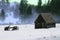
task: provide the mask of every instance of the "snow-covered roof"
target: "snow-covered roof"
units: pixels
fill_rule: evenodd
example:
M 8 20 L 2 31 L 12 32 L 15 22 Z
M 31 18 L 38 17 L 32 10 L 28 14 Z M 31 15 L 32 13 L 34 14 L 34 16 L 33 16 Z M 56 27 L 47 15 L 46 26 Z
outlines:
M 55 20 L 54 20 L 52 15 L 49 13 L 41 13 L 41 15 L 47 24 L 48 23 L 55 23 Z

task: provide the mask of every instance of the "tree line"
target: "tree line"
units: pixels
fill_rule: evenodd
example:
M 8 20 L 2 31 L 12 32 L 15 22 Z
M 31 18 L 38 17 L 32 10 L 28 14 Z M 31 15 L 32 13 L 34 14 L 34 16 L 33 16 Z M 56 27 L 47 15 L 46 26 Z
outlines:
M 48 0 L 48 3 L 43 5 L 42 7 L 42 0 L 38 0 L 38 5 L 34 7 L 37 8 L 35 10 L 40 13 L 45 13 L 50 12 L 51 13 L 60 14 L 60 0 L 50 0 L 52 1 Z M 21 14 L 24 15 L 28 15 L 32 14 L 32 10 L 33 6 L 32 5 L 27 3 L 29 1 L 25 0 L 21 0 L 19 8 L 20 13 L 19 15 L 21 15 Z M 4 16 L 5 15 L 4 10 L 3 8 L 2 13 L 3 14 L 0 14 L 2 16 Z M 6 0 L 7 3 L 9 3 L 9 0 Z
M 52 1 L 48 0 L 48 3 L 43 5 L 42 7 L 41 4 L 42 4 L 41 0 L 39 0 L 37 8 L 39 11 L 40 12 L 44 12 L 44 13 L 48 12 L 58 14 L 60 14 L 60 0 L 50 0 Z
M 45 13 L 50 12 L 51 13 L 60 14 L 60 0 L 50 0 L 52 1 L 48 0 L 48 3 L 43 5 L 42 7 L 42 0 L 38 0 L 38 5 L 36 7 L 36 11 L 40 13 L 42 12 Z M 23 12 L 29 14 L 32 13 L 32 9 L 31 5 L 29 5 L 27 4 L 27 0 L 21 0 L 20 6 L 20 10 L 23 14 Z M 29 7 L 28 8 L 28 6 L 29 6 Z M 24 11 L 25 11 L 26 12 L 24 12 Z
M 29 5 L 27 2 L 29 1 L 25 0 L 21 0 L 20 6 L 19 11 L 20 9 L 20 14 L 26 15 L 29 14 L 27 15 L 32 14 L 32 5 Z

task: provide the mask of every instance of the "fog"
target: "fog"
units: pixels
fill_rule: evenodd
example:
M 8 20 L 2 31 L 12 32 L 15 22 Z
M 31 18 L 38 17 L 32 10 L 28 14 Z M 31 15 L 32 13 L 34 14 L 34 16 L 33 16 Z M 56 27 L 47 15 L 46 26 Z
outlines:
M 39 14 L 33 9 L 32 12 L 32 14 L 28 16 L 29 15 L 23 16 L 25 15 L 21 15 L 19 16 L 20 11 L 19 10 L 19 4 L 14 2 L 14 3 L 7 4 L 6 2 L 4 5 L 4 7 L 2 7 L 2 3 L 0 1 L 0 12 L 1 14 L 1 10 L 4 9 L 5 15 L 5 19 L 0 17 L 0 24 L 34 24 L 35 21 Z M 60 16 L 53 15 L 54 18 L 56 22 L 60 22 L 60 19 L 59 21 L 60 17 Z
M 36 18 L 38 15 L 36 12 L 35 13 L 33 9 L 32 11 L 32 15 L 28 16 L 27 14 L 26 16 L 22 15 L 19 16 L 19 12 L 20 14 L 19 9 L 19 5 L 16 3 L 12 3 L 8 4 L 6 2 L 4 6 L 5 18 L 6 19 L 0 19 L 0 24 L 34 24 L 34 22 Z M 1 6 L 0 9 L 0 13 L 3 8 Z M 0 3 L 0 5 L 1 5 L 1 4 Z M 2 20 L 3 20 L 3 21 L 2 22 Z

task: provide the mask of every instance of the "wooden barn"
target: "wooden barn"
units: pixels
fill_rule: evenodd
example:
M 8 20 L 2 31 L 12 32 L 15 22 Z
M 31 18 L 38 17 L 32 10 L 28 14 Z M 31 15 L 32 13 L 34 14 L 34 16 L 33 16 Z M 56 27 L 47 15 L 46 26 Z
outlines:
M 47 13 L 41 13 L 35 21 L 35 29 L 38 28 L 46 28 L 55 27 L 55 25 L 56 23 L 51 14 Z

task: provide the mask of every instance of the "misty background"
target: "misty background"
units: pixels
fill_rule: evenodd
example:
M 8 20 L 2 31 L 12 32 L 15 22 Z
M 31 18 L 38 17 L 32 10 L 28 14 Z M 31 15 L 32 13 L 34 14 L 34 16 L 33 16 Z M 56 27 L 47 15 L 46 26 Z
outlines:
M 58 0 L 51 0 L 45 1 L 43 2 L 42 0 L 38 0 L 37 3 L 37 5 L 34 5 L 32 0 L 32 4 L 30 3 L 26 0 L 20 0 L 20 2 L 19 3 L 15 1 L 16 2 L 11 2 L 8 0 L 0 0 L 0 24 L 34 24 L 34 23 L 36 19 L 40 13 L 50 13 L 54 16 L 53 17 L 57 23 L 60 23 L 60 8 L 59 4 L 60 6 L 60 1 Z

